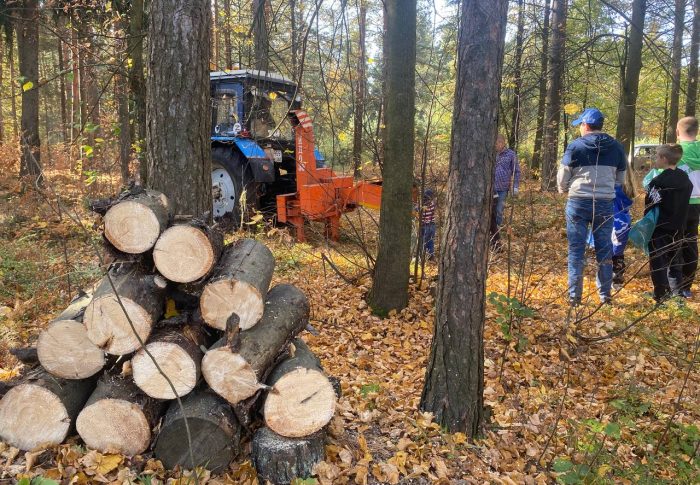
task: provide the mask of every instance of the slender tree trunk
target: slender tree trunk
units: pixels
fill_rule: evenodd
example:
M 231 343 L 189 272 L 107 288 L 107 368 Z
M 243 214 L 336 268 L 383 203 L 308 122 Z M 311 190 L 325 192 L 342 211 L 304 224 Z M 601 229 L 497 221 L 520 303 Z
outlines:
M 129 36 L 127 40 L 127 47 L 132 63 L 129 73 L 129 88 L 133 105 L 133 118 L 132 123 L 134 136 L 132 142 L 144 149 L 146 137 L 146 85 L 144 76 L 143 43 L 146 32 L 146 28 L 144 16 L 144 0 L 132 0 L 130 14 Z M 139 176 L 141 184 L 145 186 L 148 180 L 147 165 L 145 158 L 145 150 L 141 150 L 139 157 Z
M 642 60 L 643 34 L 647 4 L 646 0 L 634 0 L 632 7 L 632 24 L 630 29 L 628 58 L 623 89 L 620 99 L 616 137 L 622 143 L 626 154 L 631 153 L 634 145 L 636 105 Z
M 8 62 L 10 66 L 10 75 L 11 97 L 11 111 L 13 131 L 13 136 L 16 141 L 18 139 L 19 131 L 17 109 L 17 102 L 16 77 L 14 53 L 14 47 L 12 43 L 8 47 Z
M 366 33 L 366 24 L 367 8 L 364 0 L 360 0 L 359 15 L 359 47 L 358 52 L 359 56 L 358 63 L 358 72 L 356 82 L 354 122 L 353 155 L 354 176 L 358 177 L 360 174 L 362 159 L 362 143 L 366 77 L 366 47 L 365 43 Z
M 226 66 L 227 69 L 233 69 L 232 45 L 231 36 L 231 11 L 230 0 L 224 0 L 224 22 L 223 31 L 225 44 Z
M 0 31 L 0 87 L 3 87 L 4 76 L 3 75 L 4 69 L 4 65 L 2 53 L 4 52 L 4 32 Z M 5 140 L 4 123 L 5 122 L 4 115 L 4 111 L 0 102 L 0 145 L 4 144 Z
M 122 184 L 125 185 L 130 181 L 130 171 L 129 167 L 131 148 L 131 141 L 129 109 L 129 82 L 126 70 L 127 63 L 125 59 L 129 57 L 127 46 L 126 33 L 128 29 L 128 25 L 126 21 L 119 18 L 115 21 L 115 26 L 120 35 L 115 42 L 115 57 L 120 58 L 122 62 L 118 63 L 117 71 L 114 77 L 114 91 L 117 104 L 119 131 L 119 151 L 120 169 Z
M 668 143 L 676 143 L 676 127 L 679 116 L 679 105 L 681 78 L 681 64 L 683 41 L 683 35 L 685 15 L 686 0 L 675 0 L 674 21 L 674 32 L 672 54 L 672 66 L 671 71 L 672 75 L 671 84 L 671 90 L 669 114 L 669 121 L 666 138 Z
M 544 11 L 544 16 L 542 33 L 541 70 L 539 81 L 539 93 L 537 117 L 537 124 L 535 138 L 532 164 L 532 168 L 539 168 L 541 164 L 542 152 L 542 145 L 544 129 L 544 120 L 546 103 L 549 43 L 550 21 L 550 0 L 545 0 Z
M 71 53 L 72 73 L 73 77 L 71 85 L 71 100 L 72 104 L 71 117 L 71 144 L 74 145 L 80 133 L 80 126 L 82 122 L 81 117 L 81 104 L 79 84 L 79 51 L 77 33 L 75 25 L 75 15 L 71 20 Z
M 408 301 L 409 264 L 410 260 L 410 234 L 412 202 L 411 193 L 413 180 L 415 109 L 416 11 L 416 0 L 386 0 L 387 29 L 385 40 L 385 59 L 387 72 L 386 85 L 386 141 L 384 165 L 384 176 L 379 234 L 379 250 L 374 273 L 373 285 L 369 298 L 371 307 L 380 315 L 395 309 L 403 309 Z
M 297 79 L 298 73 L 298 59 L 299 51 L 297 26 L 296 15 L 297 15 L 296 10 L 297 4 L 296 0 L 289 0 L 290 18 L 291 55 L 292 69 L 292 79 Z
M 65 68 L 64 51 L 63 53 L 64 44 L 60 37 L 57 40 L 58 68 L 59 72 L 61 73 L 59 79 L 60 103 L 61 117 L 61 127 L 62 139 L 64 144 L 68 142 L 68 136 L 67 129 L 68 123 L 67 110 L 66 87 L 64 70 Z M 65 30 L 59 25 L 59 32 L 63 35 L 65 34 Z M 58 22 L 62 22 L 60 18 Z
M 147 136 L 148 186 L 165 194 L 173 205 L 175 213 L 199 216 L 212 211 L 210 130 L 211 122 L 209 74 L 211 16 L 211 1 L 191 2 L 184 0 L 152 0 L 149 27 L 149 75 L 147 81 Z M 173 73 L 188 73 L 179 77 Z
M 267 15 L 267 0 L 253 0 L 252 4 L 253 8 L 253 29 L 254 43 L 255 69 L 267 71 L 269 67 L 269 43 L 267 27 L 268 22 Z
M 515 150 L 517 147 L 519 139 L 519 127 L 521 115 L 522 64 L 523 49 L 524 37 L 524 0 L 518 0 L 518 15 L 517 24 L 516 43 L 514 73 L 514 82 L 513 109 L 511 119 L 511 130 L 509 138 L 509 146 Z
M 463 0 L 461 5 L 456 85 L 444 236 L 441 242 L 434 336 L 420 406 L 422 410 L 434 413 L 436 422 L 453 432 L 463 432 L 474 438 L 480 431 L 483 419 L 484 358 L 483 340 L 489 237 L 489 219 L 482 216 L 490 212 L 495 154 L 493 148 L 496 139 L 500 84 L 492 81 L 501 78 L 508 4 L 508 0 Z
M 552 43 L 549 58 L 548 86 L 546 100 L 546 114 L 544 128 L 543 160 L 542 167 L 541 189 L 546 191 L 554 189 L 558 160 L 559 128 L 561 113 L 562 80 L 565 67 L 565 49 L 568 0 L 552 0 Z
M 698 83 L 698 66 L 700 50 L 700 0 L 692 0 L 694 13 L 692 26 L 692 30 L 690 56 L 688 71 L 688 80 L 685 113 L 686 116 L 695 116 L 697 107 Z
M 212 26 L 213 48 L 213 63 L 216 69 L 219 69 L 220 54 L 219 29 L 219 11 L 218 0 L 213 0 L 213 22 Z

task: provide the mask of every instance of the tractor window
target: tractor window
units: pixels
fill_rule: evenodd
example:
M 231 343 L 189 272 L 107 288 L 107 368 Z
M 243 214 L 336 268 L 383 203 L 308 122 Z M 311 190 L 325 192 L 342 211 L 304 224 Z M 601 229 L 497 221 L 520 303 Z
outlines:
M 241 126 L 239 122 L 237 109 L 238 105 L 238 100 L 236 96 L 231 94 L 225 94 L 214 99 L 214 103 L 215 117 L 213 121 L 215 134 L 225 136 L 236 136 L 241 130 Z
M 292 128 L 287 116 L 290 102 L 287 100 L 288 94 L 271 91 L 264 91 L 253 88 L 250 93 L 252 101 L 249 115 L 250 123 L 249 121 L 250 129 L 254 137 L 259 138 L 271 138 L 292 139 Z

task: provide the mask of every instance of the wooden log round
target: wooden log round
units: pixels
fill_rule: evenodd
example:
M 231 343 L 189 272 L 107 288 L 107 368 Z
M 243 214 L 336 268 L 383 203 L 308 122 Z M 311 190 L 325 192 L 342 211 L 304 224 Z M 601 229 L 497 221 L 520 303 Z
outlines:
M 88 339 L 86 327 L 80 322 L 73 320 L 59 320 L 53 322 L 44 330 L 40 333 L 37 344 L 38 359 L 42 366 L 50 373 L 55 376 L 67 379 L 82 379 L 90 377 L 99 372 L 105 366 L 105 355 L 104 351 Z
M 173 225 L 162 233 L 155 245 L 153 255 L 155 265 L 159 272 L 168 280 L 179 283 L 189 283 L 199 280 L 209 274 L 216 265 L 223 247 L 223 235 L 219 231 L 197 222 L 186 224 Z
M 198 326 L 187 326 L 177 329 L 164 329 L 157 332 L 153 335 L 144 349 L 140 349 L 131 360 L 134 383 L 148 395 L 157 399 L 172 399 L 186 395 L 194 389 L 200 377 L 200 366 L 203 353 L 200 347 L 205 341 L 202 328 Z M 150 353 L 175 388 L 175 392 L 155 365 L 152 358 L 147 354 L 146 349 Z
M 15 447 L 24 450 L 32 450 L 62 444 L 75 422 L 76 418 L 95 386 L 95 379 L 73 380 L 65 380 L 54 377 L 41 368 L 36 368 L 16 385 L 9 389 L 0 402 L 0 438 Z
M 240 427 L 230 407 L 222 398 L 207 390 L 197 390 L 182 399 L 182 409 L 177 402 L 172 402 L 162 422 L 161 429 L 154 448 L 154 456 L 161 461 L 168 470 L 178 465 L 187 469 L 193 469 L 199 465 L 213 471 L 223 471 L 239 451 Z M 185 417 L 191 433 L 193 463 L 190 455 L 185 424 Z
M 325 431 L 322 430 L 302 438 L 289 438 L 278 435 L 266 427 L 261 427 L 254 434 L 251 445 L 251 456 L 253 464 L 259 476 L 275 485 L 289 485 L 294 478 L 307 478 L 312 476 L 314 466 L 325 459 Z
M 125 197 L 120 201 L 111 206 L 104 217 L 104 234 L 110 243 L 120 251 L 131 254 L 139 254 L 150 250 L 156 242 L 162 231 L 166 229 L 171 218 L 169 202 L 164 194 L 151 190 L 139 190 Z
M 245 330 L 255 325 L 263 315 L 265 298 L 273 275 L 275 260 L 270 250 L 263 244 L 252 239 L 242 239 L 224 249 L 222 256 L 208 283 L 203 289 L 200 304 L 201 311 L 204 321 L 209 325 L 220 330 L 225 330 L 228 318 L 233 314 L 238 315 L 240 329 Z
M 333 385 L 324 373 L 317 358 L 303 341 L 297 338 L 293 343 L 294 347 L 293 354 L 278 365 L 269 376 L 267 383 L 274 388 L 266 396 L 263 412 L 266 425 L 277 434 L 292 438 L 307 436 L 323 428 L 333 418 L 337 399 Z
M 163 403 L 144 394 L 129 378 L 118 375 L 105 375 L 99 380 L 95 390 L 78 416 L 76 424 L 78 433 L 88 447 L 104 453 L 117 453 L 131 456 L 142 453 L 147 449 L 151 441 L 151 431 L 164 408 Z
M 87 329 L 88 338 L 96 345 L 109 354 L 122 355 L 133 352 L 140 347 L 138 336 L 145 342 L 148 338 L 155 322 L 162 314 L 167 283 L 162 277 L 144 274 L 136 267 L 127 267 L 110 273 L 101 280 L 96 289 L 92 300 L 86 309 L 83 319 Z M 113 292 L 112 283 L 117 293 Z
M 254 395 L 261 388 L 267 373 L 275 362 L 277 357 L 307 324 L 310 310 L 309 302 L 303 292 L 292 285 L 281 283 L 268 292 L 263 316 L 259 323 L 252 328 L 240 332 L 232 345 L 227 345 L 224 338 L 205 354 L 202 363 L 203 375 L 210 387 L 229 402 L 235 404 Z

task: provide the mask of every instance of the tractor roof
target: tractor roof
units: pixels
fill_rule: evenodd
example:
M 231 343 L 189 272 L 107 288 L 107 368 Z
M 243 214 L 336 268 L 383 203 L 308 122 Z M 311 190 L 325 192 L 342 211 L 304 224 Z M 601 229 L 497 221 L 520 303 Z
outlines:
M 210 72 L 210 80 L 227 80 L 232 79 L 241 80 L 245 79 L 265 81 L 285 85 L 291 87 L 296 87 L 296 83 L 290 79 L 275 73 L 250 69 L 242 69 L 240 70 L 236 70 L 218 71 Z

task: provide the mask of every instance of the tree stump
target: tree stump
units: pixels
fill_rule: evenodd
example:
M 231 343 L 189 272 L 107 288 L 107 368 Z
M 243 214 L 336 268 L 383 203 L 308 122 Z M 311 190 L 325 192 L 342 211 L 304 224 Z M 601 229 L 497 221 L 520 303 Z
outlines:
M 66 380 L 53 377 L 41 368 L 35 368 L 17 384 L 8 390 L 0 402 L 0 438 L 11 445 L 23 450 L 29 450 L 58 445 L 64 441 L 75 422 L 76 418 L 95 386 L 95 379 L 73 380 Z
M 137 334 L 144 342 L 148 339 L 153 325 L 163 312 L 166 282 L 162 277 L 144 274 L 134 266 L 112 271 L 102 279 L 94 293 L 93 299 L 86 309 L 83 319 L 87 329 L 88 338 L 96 345 L 109 354 L 122 355 L 133 352 L 141 346 Z M 113 290 L 112 283 L 116 291 L 116 296 Z M 129 321 L 134 325 L 133 330 Z
M 153 247 L 161 233 L 167 228 L 171 218 L 169 203 L 167 197 L 163 194 L 154 190 L 147 190 L 138 188 L 130 193 L 122 196 L 120 201 L 111 206 L 104 217 L 105 228 L 104 234 L 108 241 L 121 252 L 132 254 L 144 253 Z
M 202 328 L 194 325 L 175 329 L 164 329 L 157 332 L 152 336 L 145 348 L 138 351 L 131 361 L 134 381 L 138 387 L 151 397 L 158 399 L 172 399 L 186 395 L 194 389 L 200 377 L 200 366 L 203 353 L 200 347 L 205 341 Z M 145 349 L 148 350 L 172 384 L 175 389 L 175 393 L 168 382 L 158 370 Z
M 322 370 L 319 360 L 302 340 L 298 338 L 293 341 L 294 350 L 291 356 L 277 365 L 268 378 L 267 383 L 274 388 L 266 396 L 263 412 L 266 425 L 273 431 L 285 437 L 294 438 L 307 436 L 323 428 L 333 418 L 337 399 L 333 385 Z
M 223 235 L 218 231 L 198 222 L 189 222 L 191 223 L 174 225 L 163 232 L 154 247 L 153 257 L 156 268 L 168 280 L 179 283 L 190 283 L 201 279 L 208 275 L 216 265 L 223 247 Z
M 263 316 L 259 323 L 252 328 L 240 332 L 231 344 L 227 344 L 226 338 L 219 341 L 205 355 L 202 361 L 203 375 L 210 387 L 229 402 L 235 404 L 254 395 L 261 387 L 266 375 L 288 344 L 307 324 L 310 310 L 309 303 L 304 293 L 292 285 L 282 284 L 276 286 L 268 293 Z
M 95 390 L 78 416 L 76 424 L 78 433 L 88 447 L 104 453 L 116 453 L 131 456 L 142 453 L 147 450 L 151 441 L 151 431 L 160 416 L 164 404 L 144 394 L 128 377 L 105 375 L 99 380 Z
M 259 476 L 275 485 L 289 485 L 294 478 L 307 478 L 312 476 L 314 466 L 325 458 L 325 431 L 322 430 L 302 438 L 286 438 L 275 433 L 267 427 L 261 427 L 256 432 L 252 440 L 251 455 L 253 464 Z
M 212 471 L 223 471 L 239 451 L 240 427 L 230 407 L 222 398 L 207 390 L 197 390 L 182 399 L 182 410 L 177 402 L 172 402 L 162 422 L 161 429 L 154 448 L 154 456 L 162 461 L 167 470 L 179 465 L 187 469 L 193 469 L 197 466 L 202 466 Z M 193 462 L 190 455 L 185 424 L 185 417 L 191 433 Z
M 73 320 L 59 320 L 53 322 L 44 330 L 40 333 L 37 344 L 38 359 L 42 366 L 52 375 L 66 379 L 82 379 L 90 377 L 99 372 L 105 365 L 105 352 L 88 338 L 86 327 L 80 322 Z
M 238 316 L 240 329 L 245 330 L 255 325 L 263 315 L 265 298 L 271 281 L 275 263 L 274 256 L 264 244 L 251 239 L 243 239 L 226 247 L 218 265 L 202 293 L 200 304 L 202 316 L 207 324 L 220 330 L 225 330 L 228 318 L 234 313 Z

